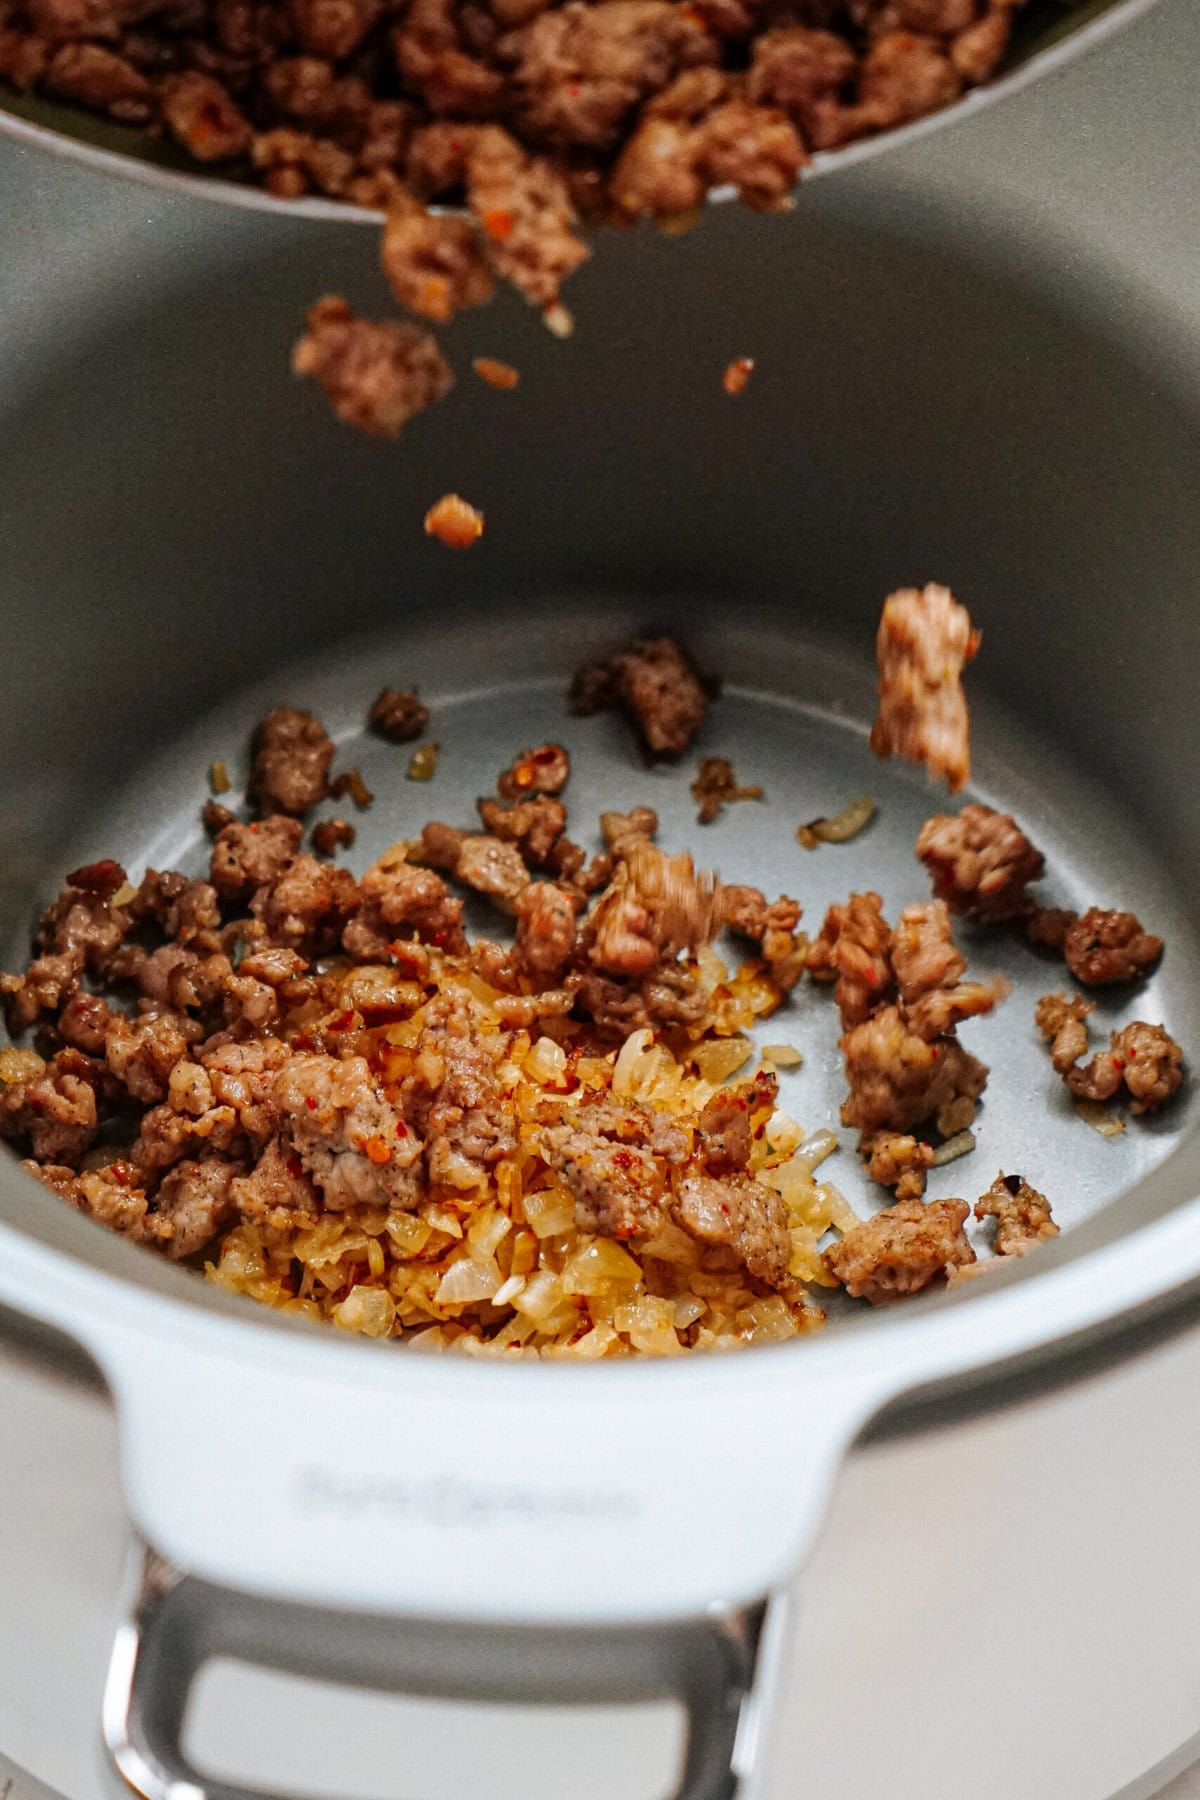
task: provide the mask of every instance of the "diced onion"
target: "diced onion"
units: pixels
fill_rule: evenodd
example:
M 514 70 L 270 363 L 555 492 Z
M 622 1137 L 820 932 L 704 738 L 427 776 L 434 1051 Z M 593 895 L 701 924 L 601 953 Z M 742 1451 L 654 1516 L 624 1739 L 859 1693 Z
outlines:
M 1092 1127 L 1101 1135 L 1108 1138 L 1116 1137 L 1125 1131 L 1125 1124 L 1113 1116 L 1103 1104 L 1097 1101 L 1082 1098 L 1075 1101 L 1075 1109 L 1079 1117 Z
M 972 1130 L 962 1130 L 950 1137 L 937 1148 L 933 1155 L 931 1166 L 942 1167 L 968 1154 L 976 1148 L 976 1140 Z
M 567 1065 L 566 1051 L 551 1038 L 542 1036 L 534 1045 L 525 1061 L 523 1071 L 526 1078 L 545 1084 L 560 1080 L 566 1071 Z
M 611 1238 L 596 1238 L 577 1252 L 564 1265 L 560 1279 L 565 1292 L 572 1295 L 589 1295 L 603 1293 L 615 1287 L 629 1289 L 637 1285 L 641 1277 L 641 1271 L 637 1262 Z
M 867 796 L 852 802 L 836 814 L 814 819 L 798 827 L 796 834 L 797 840 L 805 849 L 816 849 L 820 843 L 844 843 L 856 836 L 870 821 L 876 810 L 876 802 Z
M 763 1059 L 771 1062 L 776 1068 L 789 1069 L 801 1066 L 803 1059 L 802 1053 L 792 1045 L 786 1044 L 762 1045 L 761 1052 Z
M 739 1035 L 733 1037 L 703 1042 L 692 1051 L 692 1060 L 701 1078 L 716 1085 L 724 1082 L 748 1061 L 754 1050 L 749 1038 Z
M 355 1331 L 371 1337 L 385 1337 L 391 1332 L 395 1319 L 395 1304 L 390 1294 L 384 1289 L 358 1285 L 334 1308 L 332 1316 L 335 1323 L 344 1329 Z
M 476 1261 L 469 1257 L 464 1257 L 448 1267 L 440 1282 L 434 1297 L 438 1305 L 464 1304 L 492 1298 L 503 1284 L 501 1275 L 493 1259 Z
M 571 1231 L 575 1221 L 575 1209 L 573 1197 L 563 1187 L 552 1187 L 525 1195 L 523 1204 L 527 1222 L 538 1238 L 549 1238 Z

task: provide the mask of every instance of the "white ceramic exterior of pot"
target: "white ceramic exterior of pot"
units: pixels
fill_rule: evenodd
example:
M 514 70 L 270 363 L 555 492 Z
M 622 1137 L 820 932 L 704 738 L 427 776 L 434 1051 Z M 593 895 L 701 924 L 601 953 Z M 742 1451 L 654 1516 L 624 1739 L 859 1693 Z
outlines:
M 1190 1426 L 1200 1385 L 1200 1342 L 1190 1336 L 1059 1396 L 852 1454 L 837 1482 L 826 1526 L 796 1599 L 778 1717 L 760 1800 L 789 1800 L 801 1790 L 835 1800 L 1126 1800 L 1153 1792 L 1200 1726 L 1200 1659 L 1195 1652 L 1194 1603 L 1200 1588 L 1200 1438 Z M 97 1722 L 125 1540 L 113 1417 L 104 1405 L 7 1361 L 0 1365 L 0 1753 L 69 1800 L 111 1800 L 100 1774 Z M 652 1800 L 670 1774 L 670 1731 L 661 1716 L 488 1717 L 455 1711 L 452 1737 L 438 1709 L 416 1701 L 381 1704 L 259 1677 L 256 1684 L 215 1681 L 200 1697 L 198 1739 L 232 1774 L 309 1791 L 323 1773 L 341 1772 L 344 1794 L 435 1800 L 465 1792 L 496 1800 L 556 1800 L 569 1789 L 573 1800 Z M 42 1800 L 18 1775 L 8 1800 Z M 276 1727 L 266 1731 L 261 1710 L 271 1701 Z

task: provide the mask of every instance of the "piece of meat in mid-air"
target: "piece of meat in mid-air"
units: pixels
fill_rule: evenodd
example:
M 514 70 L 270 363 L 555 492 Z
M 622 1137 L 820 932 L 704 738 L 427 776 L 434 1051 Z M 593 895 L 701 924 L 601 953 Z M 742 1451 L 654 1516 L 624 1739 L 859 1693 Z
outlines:
M 871 749 L 884 760 L 896 754 L 945 780 L 953 792 L 963 787 L 970 773 L 969 718 L 961 680 L 963 669 L 978 650 L 980 639 L 967 611 L 944 586 L 932 583 L 922 589 L 899 589 L 885 599 L 876 640 L 879 674 L 877 714 L 870 737 Z

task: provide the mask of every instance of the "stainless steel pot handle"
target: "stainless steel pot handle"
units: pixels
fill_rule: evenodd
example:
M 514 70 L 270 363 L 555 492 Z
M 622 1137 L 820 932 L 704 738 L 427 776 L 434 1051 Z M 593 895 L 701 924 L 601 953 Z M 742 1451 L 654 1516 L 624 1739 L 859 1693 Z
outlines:
M 203 1775 L 191 1767 L 182 1740 L 188 1696 L 201 1666 L 218 1655 L 372 1690 L 484 1702 L 602 1704 L 671 1697 L 682 1703 L 686 1717 L 685 1766 L 673 1800 L 746 1800 L 758 1733 L 762 1674 L 767 1637 L 777 1643 L 782 1600 L 678 1623 L 640 1627 L 505 1627 L 329 1612 L 226 1589 L 182 1573 L 153 1551 L 139 1545 L 132 1560 L 127 1603 L 116 1633 L 104 1695 L 103 1726 L 106 1747 L 118 1775 L 143 1800 L 262 1800 L 261 1796 Z

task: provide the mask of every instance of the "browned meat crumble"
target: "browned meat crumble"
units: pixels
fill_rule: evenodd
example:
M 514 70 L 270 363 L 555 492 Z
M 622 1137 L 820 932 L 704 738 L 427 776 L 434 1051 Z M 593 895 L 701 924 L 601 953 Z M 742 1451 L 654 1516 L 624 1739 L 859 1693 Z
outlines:
M 575 712 L 586 715 L 611 707 L 620 707 L 630 716 L 650 757 L 678 756 L 688 747 L 703 722 L 719 684 L 700 674 L 684 649 L 670 637 L 635 639 L 624 651 L 579 669 L 571 686 L 571 700 Z
M 1044 871 L 1044 858 L 1012 818 L 980 804 L 968 804 L 957 817 L 939 814 L 926 822 L 917 838 L 917 855 L 930 872 L 936 896 L 946 901 L 951 912 L 994 923 L 1030 914 L 1033 904 L 1025 891 L 1029 883 L 1040 879 Z
M 945 779 L 952 792 L 964 786 L 970 772 L 969 719 L 961 682 L 962 671 L 978 650 L 981 635 L 973 629 L 968 612 L 943 585 L 929 584 L 922 589 L 899 589 L 885 600 L 878 631 L 879 705 L 869 744 L 882 759 L 895 755 L 925 766 L 933 776 Z
M 1008 991 L 1005 981 L 963 982 L 966 963 L 953 941 L 947 904 L 939 899 L 905 908 L 895 929 L 890 929 L 877 893 L 861 893 L 829 909 L 820 935 L 808 953 L 808 969 L 818 979 L 837 979 L 834 991 L 843 1026 L 841 1045 L 850 1092 L 842 1108 L 842 1122 L 858 1128 L 869 1174 L 908 1197 L 922 1193 L 933 1150 L 914 1139 L 915 1128 L 933 1123 L 946 1138 L 968 1126 L 987 1079 L 987 1067 L 959 1044 L 955 1029 L 960 1020 L 990 1011 Z
M 309 309 L 306 334 L 296 343 L 291 364 L 296 375 L 315 377 L 324 389 L 334 411 L 342 421 L 373 435 L 396 437 L 410 418 L 445 396 L 453 386 L 453 376 L 431 334 L 399 319 L 374 322 L 358 317 L 342 297 L 328 295 Z
M 1072 1093 L 1082 1100 L 1104 1102 L 1123 1096 L 1129 1098 L 1134 1115 L 1156 1111 L 1174 1095 L 1182 1083 L 1184 1070 L 1182 1049 L 1162 1026 L 1137 1020 L 1111 1033 L 1109 1047 L 1096 1053 L 1086 1065 L 1079 1064 L 1089 1047 L 1086 1019 L 1095 1006 L 1078 996 L 1051 994 L 1039 999 L 1034 1016 L 1039 1030 L 1049 1043 L 1053 1065 Z
M 697 823 L 702 824 L 710 823 L 717 818 L 726 805 L 739 801 L 764 799 L 764 790 L 759 785 L 742 785 L 738 783 L 731 762 L 724 758 L 715 757 L 702 759 L 697 777 L 691 784 L 690 792 L 698 804 Z
M 328 774 L 334 747 L 318 718 L 299 709 L 281 706 L 264 718 L 255 736 L 250 794 L 260 817 L 275 814 L 302 815 L 324 798 L 328 788 Z
M 1144 930 L 1136 915 L 1129 912 L 1092 907 L 1070 925 L 1065 934 L 1062 946 L 1065 961 L 1075 979 L 1088 986 L 1105 985 L 1137 979 L 1156 963 L 1162 953 L 1163 939 Z
M 378 735 L 393 743 L 408 742 L 420 737 L 429 725 L 430 717 L 429 709 L 421 702 L 415 691 L 399 690 L 384 687 L 371 706 L 368 718 L 369 727 Z
M 920 1290 L 951 1269 L 974 1263 L 975 1254 L 962 1229 L 970 1210 L 964 1200 L 954 1199 L 927 1202 L 906 1198 L 847 1231 L 825 1254 L 826 1265 L 852 1296 L 865 1298 L 873 1304 L 885 1304 Z
M 1052 1218 L 1050 1203 L 1019 1174 L 1005 1175 L 1002 1171 L 987 1192 L 975 1205 L 974 1214 L 979 1221 L 992 1216 L 997 1222 L 992 1246 L 999 1257 L 1022 1255 L 1038 1244 L 1058 1234 L 1059 1228 Z

